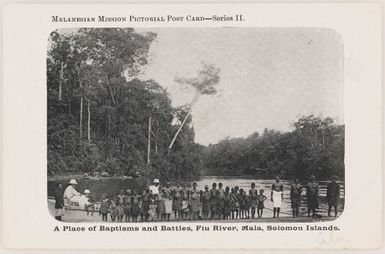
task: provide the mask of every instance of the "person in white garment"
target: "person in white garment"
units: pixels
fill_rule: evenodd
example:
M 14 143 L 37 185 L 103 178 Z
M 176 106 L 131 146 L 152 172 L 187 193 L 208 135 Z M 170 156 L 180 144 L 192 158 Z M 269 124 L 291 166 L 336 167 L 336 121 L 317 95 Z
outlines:
M 279 217 L 280 209 L 283 198 L 283 185 L 280 181 L 280 177 L 278 176 L 276 176 L 276 182 L 272 184 L 271 196 L 271 200 L 273 203 L 273 218 Z
M 65 203 L 72 205 L 75 203 L 79 203 L 79 198 L 80 200 L 81 195 L 75 188 L 76 185 L 78 184 L 76 180 L 75 179 L 71 179 L 69 183 L 69 186 L 65 189 L 64 194 L 64 199 Z
M 154 179 L 153 181 L 153 185 L 151 185 L 149 186 L 149 190 L 152 191 L 152 194 L 155 195 L 159 194 L 159 179 Z

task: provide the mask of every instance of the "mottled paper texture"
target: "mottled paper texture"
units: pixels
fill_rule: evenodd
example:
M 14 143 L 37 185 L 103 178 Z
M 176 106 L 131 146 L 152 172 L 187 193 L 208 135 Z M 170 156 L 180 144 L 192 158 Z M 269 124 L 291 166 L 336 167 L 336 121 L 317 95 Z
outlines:
M 195 250 L 286 249 L 374 249 L 382 246 L 383 199 L 381 113 L 382 97 L 381 24 L 382 20 L 381 5 L 354 3 L 265 4 L 100 4 L 96 5 L 74 4 L 10 4 L 5 6 L 3 28 L 4 48 L 3 52 L 4 94 L 3 223 L 2 234 L 5 247 L 12 249 L 130 249 L 134 250 L 177 249 Z M 266 195 L 262 217 L 241 218 L 236 186 L 244 189 L 252 200 L 251 182 Z M 205 216 L 204 191 L 206 184 L 210 190 L 213 182 L 224 184 L 224 198 L 209 204 Z M 299 203 L 299 216 L 294 216 L 292 186 L 297 177 L 306 192 Z M 320 120 L 324 126 L 317 139 L 305 139 L 307 122 Z M 339 185 L 336 218 L 333 209 L 329 211 L 331 180 L 336 178 Z M 137 50 L 131 60 L 129 51 L 114 55 L 122 46 L 109 44 L 129 39 L 136 43 Z M 317 211 L 307 210 L 312 202 L 313 174 L 319 190 Z M 143 216 L 144 189 L 151 188 L 154 199 Z M 271 151 L 279 146 L 271 140 L 274 135 L 291 150 L 284 155 Z M 181 184 L 188 193 L 185 205 L 181 199 L 180 207 L 175 194 Z M 146 101 L 139 92 L 165 96 L 162 102 Z M 72 184 L 73 188 L 64 194 L 64 216 L 59 209 L 63 190 Z M 130 188 L 130 192 L 119 206 L 118 191 Z M 77 47 L 85 54 L 69 58 L 69 52 Z M 261 206 L 248 200 L 247 211 Z M 127 196 L 131 202 L 139 202 L 135 209 L 126 205 Z M 103 197 L 109 198 L 108 208 L 101 208 Z M 188 156 L 199 154 L 206 154 L 186 163 Z M 299 142 L 286 144 L 284 136 Z M 237 151 L 243 155 L 236 159 L 230 156 Z M 106 222 L 98 212 L 104 210 L 107 217 Z M 89 206 L 89 191 L 93 196 L 93 205 Z M 87 215 L 86 209 L 96 209 L 93 215 Z M 158 194 L 158 180 L 163 194 Z M 130 107 L 137 107 L 137 116 Z M 328 132 L 334 135 L 328 142 Z M 185 215 L 181 212 L 186 204 Z

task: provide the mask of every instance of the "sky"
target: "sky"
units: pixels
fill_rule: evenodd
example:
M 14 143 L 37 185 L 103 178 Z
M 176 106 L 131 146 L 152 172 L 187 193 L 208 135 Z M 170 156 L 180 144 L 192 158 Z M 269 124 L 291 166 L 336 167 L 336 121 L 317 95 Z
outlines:
M 322 28 L 159 28 L 155 29 L 137 29 L 138 32 L 152 31 L 159 35 L 150 50 L 149 64 L 144 71 L 143 78 L 155 80 L 169 92 L 174 107 L 191 102 L 194 95 L 194 91 L 175 82 L 175 77 L 195 77 L 203 62 L 214 65 L 220 69 L 220 82 L 218 86 L 220 91 L 217 95 L 200 97 L 191 110 L 195 132 L 195 141 L 203 145 L 214 144 L 225 138 L 246 137 L 257 131 L 261 133 L 266 128 L 282 131 L 290 131 L 293 122 L 302 116 L 311 114 L 322 117 L 330 117 L 343 124 L 343 43 L 340 36 L 334 30 Z
M 195 141 L 204 145 L 216 143 L 225 138 L 246 137 L 257 131 L 261 133 L 264 128 L 289 131 L 293 122 L 303 115 L 314 115 L 324 117 L 330 117 L 343 124 L 343 43 L 340 36 L 333 30 L 320 28 L 159 28 L 139 31 L 154 31 L 158 36 L 150 51 L 149 63 L 142 77 L 155 80 L 169 92 L 173 105 L 178 106 L 191 102 L 194 95 L 193 91 L 175 82 L 175 77 L 195 77 L 203 62 L 213 64 L 220 69 L 219 94 L 212 96 L 203 96 L 195 103 L 192 109 L 193 124 L 195 131 Z
M 313 115 L 321 117 L 331 117 L 338 123 L 344 124 L 343 40 L 336 31 L 326 28 L 172 28 L 134 28 L 139 33 L 153 32 L 157 33 L 157 40 L 152 43 L 149 54 L 149 62 L 141 76 L 142 79 L 153 79 L 168 91 L 174 107 L 190 103 L 195 95 L 194 90 L 175 82 L 175 78 L 195 78 L 203 63 L 211 64 L 220 69 L 220 81 L 217 87 L 220 91 L 215 95 L 200 97 L 192 109 L 193 124 L 195 132 L 195 141 L 203 145 L 214 144 L 225 138 L 247 137 L 255 132 L 262 133 L 265 128 L 283 131 L 291 131 L 293 122 L 302 116 Z M 61 32 L 71 33 L 78 29 L 66 29 Z

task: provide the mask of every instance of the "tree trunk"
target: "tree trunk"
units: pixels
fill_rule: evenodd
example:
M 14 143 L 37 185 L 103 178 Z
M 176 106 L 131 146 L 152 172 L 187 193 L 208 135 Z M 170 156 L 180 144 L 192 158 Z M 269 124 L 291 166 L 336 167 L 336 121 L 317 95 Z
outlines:
M 170 153 L 173 145 L 175 142 L 178 135 L 182 129 L 187 120 L 191 113 L 191 111 L 189 111 L 185 117 L 182 123 L 178 129 L 171 142 L 168 148 L 168 153 Z
M 81 95 L 80 101 L 79 118 L 79 131 L 80 141 L 82 138 L 82 129 L 83 113 L 83 95 Z M 80 75 L 80 72 L 78 68 L 77 72 L 79 81 L 79 87 L 81 91 L 82 89 L 81 90 L 82 87 L 82 83 Z M 82 91 L 81 92 L 82 94 Z
M 108 104 L 109 108 L 107 114 L 107 134 L 106 132 L 107 139 L 109 138 L 110 134 L 111 119 L 110 108 L 110 101 L 108 101 Z
M 151 142 L 151 120 L 152 120 L 151 116 L 149 116 L 148 127 L 148 142 L 147 157 L 147 165 L 150 165 L 150 158 Z
M 110 113 L 108 113 L 108 119 L 107 134 L 107 140 L 109 138 L 110 134 L 111 119 Z
M 79 120 L 80 136 L 80 140 L 82 137 L 82 129 L 83 113 L 83 95 L 80 99 L 80 116 Z
M 106 79 L 108 90 L 110 94 L 111 98 L 113 104 L 117 104 L 115 102 L 115 98 L 113 90 L 110 84 L 108 76 L 106 74 Z
M 88 121 L 87 126 L 87 136 L 89 142 L 91 140 L 90 135 L 90 121 L 91 115 L 90 106 L 90 102 L 91 101 L 87 100 L 87 106 L 88 116 L 87 123 Z
M 68 97 L 68 111 L 69 115 L 72 115 L 71 105 L 71 101 Z
M 158 145 L 157 136 L 156 134 L 154 140 L 155 138 L 155 153 L 157 156 L 158 152 Z
M 61 63 L 60 73 L 59 82 L 59 89 L 58 100 L 61 101 L 62 99 L 62 89 L 63 75 L 63 71 L 64 65 L 62 61 Z
M 185 117 L 181 125 L 177 131 L 170 144 L 168 148 L 168 154 L 172 153 L 171 152 L 172 147 L 175 142 L 177 137 L 179 134 L 179 133 L 183 127 L 191 113 L 191 110 L 192 108 L 199 98 L 200 95 L 198 91 L 196 89 L 194 97 L 192 101 L 189 105 L 190 105 L 188 113 Z

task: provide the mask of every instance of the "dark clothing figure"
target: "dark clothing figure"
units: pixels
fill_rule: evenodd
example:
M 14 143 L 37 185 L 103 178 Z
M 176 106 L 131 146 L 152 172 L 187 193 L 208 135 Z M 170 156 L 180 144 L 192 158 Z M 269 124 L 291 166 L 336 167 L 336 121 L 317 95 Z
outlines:
M 61 184 L 59 184 L 55 190 L 55 219 L 56 219 L 60 221 L 62 220 L 62 218 L 64 211 L 64 201 L 63 192 L 61 186 Z
M 299 208 L 301 204 L 301 195 L 303 187 L 301 184 L 297 183 L 293 183 L 291 186 L 290 195 L 291 203 L 291 207 L 293 211 L 293 217 L 298 217 L 299 213 Z
M 331 210 L 334 206 L 335 216 L 337 216 L 338 203 L 340 194 L 340 185 L 334 181 L 327 185 L 327 192 L 328 210 L 328 216 L 331 216 Z
M 254 218 L 255 216 L 255 212 L 257 207 L 257 203 L 258 199 L 257 200 L 258 194 L 257 188 L 253 187 L 249 190 L 249 202 L 251 209 L 251 218 Z
M 315 182 L 311 181 L 313 182 L 309 182 L 306 186 L 306 192 L 308 207 L 308 217 L 310 217 L 310 213 L 312 213 L 312 217 L 315 217 L 316 215 L 316 209 L 318 209 L 319 188 L 319 185 Z
M 127 195 L 124 200 L 124 213 L 125 221 L 128 222 L 129 222 L 131 214 L 131 208 L 132 200 L 131 196 Z
M 105 199 L 102 199 L 100 207 L 100 211 L 99 211 L 102 216 L 102 220 L 105 221 L 107 221 L 107 217 L 110 204 L 108 199 L 104 198 Z
M 142 200 L 140 209 L 141 221 L 148 221 L 149 213 L 150 199 L 150 195 L 148 193 L 144 193 L 142 196 Z

